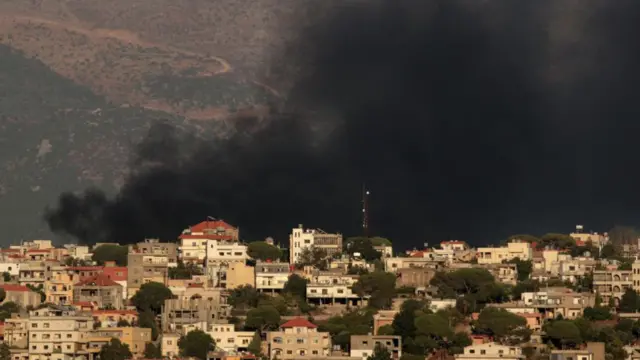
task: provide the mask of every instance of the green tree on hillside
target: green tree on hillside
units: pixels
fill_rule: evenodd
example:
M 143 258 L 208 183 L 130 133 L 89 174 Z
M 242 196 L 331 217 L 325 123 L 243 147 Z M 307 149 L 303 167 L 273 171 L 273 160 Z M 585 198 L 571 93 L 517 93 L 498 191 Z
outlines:
M 347 253 L 352 256 L 355 253 L 359 253 L 362 258 L 368 262 L 372 262 L 376 260 L 381 258 L 381 254 L 373 248 L 373 244 L 371 238 L 363 237 L 349 237 L 343 244 L 343 252 Z
M 132 358 L 132 354 L 127 344 L 123 344 L 120 340 L 116 338 L 112 338 L 108 344 L 103 345 L 99 353 L 100 360 L 126 360 Z
M 104 265 L 105 262 L 110 261 L 115 261 L 118 266 L 127 266 L 128 256 L 128 246 L 123 246 L 106 244 L 96 247 L 93 251 L 92 259 L 100 265 Z
M 180 355 L 188 357 L 194 357 L 202 360 L 206 360 L 208 352 L 215 349 L 215 343 L 212 337 L 208 334 L 200 330 L 192 330 L 187 335 L 181 337 L 178 342 L 178 346 L 180 350 Z
M 283 289 L 283 293 L 287 293 L 297 297 L 301 299 L 306 299 L 307 280 L 303 278 L 296 274 L 293 274 L 289 276 L 288 280 Z
M 391 273 L 380 271 L 376 271 L 372 273 L 361 275 L 358 281 L 352 288 L 355 293 L 362 297 L 366 295 L 370 295 L 369 302 L 369 306 L 378 309 L 385 309 L 390 307 L 392 303 L 392 299 L 395 297 L 396 291 L 395 285 L 396 281 L 396 276 Z
M 380 344 L 379 343 L 375 346 L 373 354 L 366 359 L 368 360 L 392 360 L 392 358 L 390 352 L 384 347 Z
M 507 345 L 516 345 L 528 341 L 532 332 L 527 326 L 526 320 L 522 317 L 502 309 L 492 307 L 488 307 L 481 312 L 478 319 L 476 327 L 477 332 L 491 336 L 498 342 Z
M 156 314 L 160 313 L 166 299 L 171 299 L 173 295 L 170 289 L 163 284 L 156 282 L 150 282 L 142 285 L 140 288 L 131 299 L 131 303 L 141 312 L 147 311 L 151 311 Z
M 253 309 L 249 310 L 246 317 L 245 324 L 245 328 L 249 330 L 256 330 L 261 332 L 269 330 L 274 330 L 278 328 L 281 319 L 279 311 L 274 307 L 270 305 L 264 305 Z
M 264 261 L 269 260 L 275 261 L 281 258 L 281 251 L 279 248 L 264 241 L 256 241 L 248 244 L 248 254 L 251 258 Z

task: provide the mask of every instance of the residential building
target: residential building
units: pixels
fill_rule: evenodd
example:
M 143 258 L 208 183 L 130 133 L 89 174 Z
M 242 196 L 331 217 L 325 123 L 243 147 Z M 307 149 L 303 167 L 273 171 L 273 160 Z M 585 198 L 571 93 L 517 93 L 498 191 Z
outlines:
M 28 316 L 24 317 L 20 314 L 12 314 L 10 318 L 5 319 L 4 332 L 4 343 L 11 347 L 16 348 L 20 348 L 27 349 L 28 345 L 28 340 L 29 328 L 28 330 L 29 321 Z
M 289 239 L 290 249 L 290 263 L 294 264 L 299 262 L 299 257 L 304 249 L 313 248 L 318 248 L 324 250 L 327 254 L 330 257 L 337 253 L 342 253 L 342 248 L 343 238 L 342 234 L 337 233 L 333 234 L 327 233 L 320 229 L 305 229 L 301 223 L 298 227 L 293 229 Z
M 104 338 L 108 339 L 103 345 L 109 342 L 111 339 L 115 338 L 119 339 L 122 343 L 128 345 L 131 352 L 135 359 L 143 356 L 146 344 L 152 341 L 151 332 L 151 328 L 127 327 L 110 327 L 108 328 L 99 328 L 91 331 L 91 337 Z
M 234 324 L 211 324 L 206 331 L 214 340 L 216 344 L 216 350 L 219 350 L 227 352 L 231 352 L 246 351 L 256 332 L 250 331 L 236 331 Z
M 468 250 L 469 248 L 468 244 L 466 242 L 457 240 L 451 240 L 449 241 L 443 241 L 439 244 L 443 250 L 447 250 L 458 251 Z
M 582 257 L 580 258 L 573 258 L 559 261 L 558 270 L 559 276 L 562 281 L 568 281 L 574 283 L 580 278 L 587 276 L 593 272 L 597 264 L 597 260 L 590 258 L 586 258 Z
M 117 327 L 120 322 L 126 321 L 128 324 L 133 325 L 138 323 L 138 312 L 135 310 L 93 310 L 91 314 L 94 320 L 94 323 L 99 323 L 100 327 L 104 328 L 109 327 Z
M 180 241 L 179 256 L 182 261 L 201 264 L 205 263 L 209 246 L 208 241 L 213 240 L 224 242 L 239 242 L 239 229 L 221 220 L 207 220 L 185 229 L 179 237 Z M 226 248 L 224 252 L 226 255 Z
M 361 297 L 356 294 L 352 291 L 352 286 L 357 282 L 359 277 L 356 275 L 345 275 L 328 272 L 320 272 L 311 277 L 311 281 L 307 284 L 306 294 L 307 300 L 311 303 L 317 303 L 321 305 L 326 304 L 331 304 L 360 305 L 362 301 Z
M 46 301 L 53 304 L 62 305 L 70 305 L 73 301 L 73 286 L 76 281 L 77 283 L 80 277 L 73 272 L 67 270 L 67 272 L 55 274 L 46 280 L 44 289 L 45 291 Z
M 166 254 L 167 260 L 169 264 L 177 264 L 179 251 L 178 248 L 178 244 L 173 242 L 162 242 L 158 239 L 145 239 L 145 242 L 140 242 L 135 245 L 137 252 L 144 254 L 155 254 L 159 253 Z
M 176 299 L 182 300 L 205 299 L 219 303 L 226 304 L 226 295 L 229 294 L 223 290 L 225 289 L 214 287 L 206 287 L 204 283 L 198 282 L 189 283 L 186 288 L 174 291 L 174 289 L 172 289 L 173 294 Z
M 632 270 L 593 270 L 593 289 L 600 294 L 604 303 L 607 304 L 612 297 L 617 305 L 627 289 L 634 289 L 634 278 L 640 285 L 640 274 L 634 274 L 640 271 L 640 263 L 634 263 Z M 640 289 L 640 286 L 636 286 L 635 289 Z
M 255 288 L 255 267 L 246 265 L 246 263 L 242 262 L 236 262 L 230 264 L 226 270 L 226 277 L 225 277 L 227 289 L 235 289 L 241 286 L 248 285 Z
M 277 292 L 281 291 L 288 280 L 290 273 L 290 267 L 289 263 L 284 263 L 276 262 L 276 263 L 257 261 L 255 268 L 255 274 L 256 278 L 255 281 L 256 289 L 263 292 L 267 291 L 270 292 Z
M 391 355 L 391 359 L 399 359 L 402 354 L 402 342 L 400 336 L 386 335 L 351 335 L 350 342 L 350 357 L 365 360 L 372 355 L 376 346 L 379 345 L 385 348 Z
M 559 315 L 567 319 L 573 319 L 582 316 L 583 312 L 586 307 L 591 307 L 595 306 L 595 294 L 587 292 L 582 293 L 578 293 L 566 288 L 549 288 L 544 291 L 522 293 L 521 298 L 523 303 L 528 307 L 536 309 L 547 318 L 555 318 Z
M 42 303 L 41 295 L 38 293 L 33 291 L 27 287 L 22 285 L 10 284 L 1 284 L 0 286 L 5 292 L 6 296 L 2 303 L 13 302 L 25 308 L 28 306 L 36 307 Z
M 549 356 L 549 360 L 605 360 L 605 344 L 601 342 L 587 342 L 586 347 L 582 349 L 562 350 L 552 350 Z
M 428 268 L 436 270 L 444 269 L 444 266 L 446 262 L 445 258 L 438 256 L 432 253 L 427 253 L 427 255 L 434 255 L 432 256 L 408 257 L 400 257 L 384 258 L 385 271 L 397 273 L 399 269 L 414 268 Z
M 378 334 L 378 329 L 383 326 L 392 325 L 393 321 L 395 317 L 398 312 L 394 310 L 379 310 L 373 317 L 374 321 L 373 334 L 376 335 Z
M 465 347 L 463 353 L 455 356 L 455 359 L 474 360 L 494 360 L 492 359 L 522 360 L 526 358 L 522 353 L 521 347 L 517 346 L 507 346 L 498 344 L 494 342 L 475 345 Z
M 434 312 L 436 312 L 440 310 L 444 310 L 448 308 L 455 308 L 456 306 L 456 299 L 431 299 L 429 302 L 429 309 Z
M 542 328 L 543 315 L 541 313 L 535 312 L 533 313 L 519 313 L 517 314 L 525 319 L 528 328 L 530 328 L 534 333 L 538 333 Z
M 389 245 L 375 245 L 377 246 L 373 246 L 374 250 L 375 250 L 381 254 L 381 257 L 385 258 L 388 257 L 392 257 L 393 255 L 393 247 Z
M 161 337 L 161 349 L 163 358 L 173 358 L 179 356 L 179 351 L 178 342 L 180 338 L 180 335 L 176 333 L 164 333 Z
M 181 332 L 185 326 L 197 323 L 216 324 L 225 323 L 230 314 L 230 306 L 214 299 L 196 298 L 191 300 L 177 299 L 166 299 L 162 314 L 162 324 L 164 332 Z
M 247 253 L 247 246 L 236 241 L 217 240 L 207 239 L 205 243 L 206 249 L 206 266 L 217 264 L 221 264 L 226 265 L 238 262 L 245 263 L 249 257 Z
M 83 280 L 78 283 L 74 284 L 73 293 L 73 302 L 93 302 L 100 308 L 107 308 L 122 309 L 124 305 L 122 294 L 122 286 L 110 279 L 104 274 L 99 274 L 94 277 Z
M 305 319 L 300 318 L 296 318 L 281 325 L 279 331 L 273 331 L 267 332 L 267 342 L 268 354 L 270 358 L 286 359 L 313 358 L 318 358 L 330 356 L 331 342 L 331 338 L 329 332 L 318 332 L 316 325 Z
M 72 244 L 67 244 L 62 246 L 67 249 L 68 254 L 71 258 L 84 261 L 91 261 L 93 255 L 90 251 L 89 246 Z
M 396 270 L 397 277 L 396 282 L 396 287 L 426 287 L 430 285 L 431 279 L 435 276 L 436 272 L 435 268 L 423 267 L 412 267 L 410 268 L 401 268 Z
M 47 266 L 44 262 L 38 261 L 33 262 L 23 262 L 19 264 L 19 281 L 21 285 L 31 285 L 37 287 L 41 286 L 44 287 L 45 279 L 46 281 Z
M 89 360 L 88 346 L 89 331 L 92 329 L 93 320 L 90 314 L 78 312 L 68 307 L 54 306 L 31 311 L 28 322 L 29 346 L 29 360 L 64 360 L 70 358 L 80 360 Z
M 157 282 L 167 285 L 170 250 L 162 243 L 146 241 L 145 244 L 153 244 L 145 248 L 140 248 L 140 246 L 129 246 L 128 263 L 127 268 L 127 296 L 130 298 L 138 291 L 143 284 L 150 282 Z
M 127 300 L 127 289 L 128 285 L 127 281 L 128 275 L 128 267 L 116 266 L 114 262 L 105 262 L 105 265 L 102 270 L 102 273 L 109 279 L 120 285 L 122 288 L 122 298 Z
M 521 260 L 530 260 L 533 256 L 531 244 L 527 242 L 514 240 L 508 243 L 507 246 L 499 247 L 479 247 L 477 250 L 477 258 L 478 264 L 497 264 L 517 258 Z
M 4 259 L 0 263 L 0 274 L 8 273 L 12 278 L 16 278 L 19 277 L 19 262 L 15 261 L 15 259 L 8 258 Z M 10 249 L 6 249 L 4 250 L 8 250 Z
M 599 234 L 598 232 L 588 233 L 577 232 L 575 233 L 570 233 L 569 235 L 576 240 L 576 244 L 585 244 L 591 242 L 595 246 L 599 248 L 605 245 L 608 241 L 608 237 L 603 234 Z

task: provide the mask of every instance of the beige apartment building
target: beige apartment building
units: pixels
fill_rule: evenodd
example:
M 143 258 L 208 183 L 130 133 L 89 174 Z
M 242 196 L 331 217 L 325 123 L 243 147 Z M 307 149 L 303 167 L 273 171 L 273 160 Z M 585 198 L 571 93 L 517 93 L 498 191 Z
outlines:
M 33 291 L 27 287 L 22 285 L 10 284 L 4 284 L 0 286 L 5 292 L 5 298 L 2 303 L 13 302 L 23 307 L 31 306 L 35 307 L 41 304 L 41 297 L 39 293 Z
M 79 276 L 70 270 L 69 272 L 55 274 L 45 281 L 45 289 L 46 301 L 53 304 L 62 305 L 70 305 L 73 301 L 73 284 L 79 281 Z
M 161 337 L 161 349 L 163 358 L 173 358 L 179 356 L 179 351 L 178 342 L 180 338 L 180 335 L 176 333 L 164 333 Z
M 146 247 L 142 248 L 138 245 L 133 245 L 129 247 L 127 271 L 127 296 L 130 298 L 138 291 L 143 284 L 150 282 L 158 282 L 166 285 L 168 278 L 168 269 L 170 261 L 171 251 L 171 246 L 167 246 L 163 243 L 147 241 L 144 243 Z
M 189 325 L 201 323 L 206 323 L 207 325 L 225 323 L 230 315 L 230 306 L 215 299 L 199 298 L 187 300 L 181 299 L 166 299 L 162 314 L 162 324 L 164 332 L 179 332 Z
M 329 356 L 331 348 L 331 339 L 328 332 L 318 332 L 316 325 L 303 318 L 296 318 L 281 325 L 279 331 L 273 331 L 267 332 L 267 340 L 268 354 L 270 358 L 287 359 L 314 358 L 320 358 Z
M 400 336 L 386 335 L 351 335 L 350 342 L 350 358 L 358 358 L 365 360 L 372 355 L 376 346 L 379 345 L 385 348 L 391 355 L 391 359 L 399 359 L 402 355 L 402 342 Z
M 51 307 L 31 311 L 28 322 L 29 349 L 29 360 L 66 360 L 70 358 L 78 360 L 89 360 L 88 344 L 89 336 L 94 321 L 90 314 L 78 312 L 68 307 L 51 306 Z
M 28 343 L 28 329 L 29 321 L 28 316 L 24 317 L 20 314 L 12 314 L 11 317 L 5 320 L 4 331 L 4 342 L 9 346 L 13 348 L 18 348 L 27 349 Z
M 399 257 L 385 258 L 384 260 L 385 270 L 388 272 L 392 272 L 397 273 L 399 269 L 416 268 L 427 268 L 437 270 L 435 271 L 445 269 L 446 258 L 438 256 L 433 257 Z
M 97 348 L 99 349 L 113 338 L 117 338 L 124 344 L 128 345 L 134 357 L 142 357 L 143 355 L 146 344 L 152 341 L 150 328 L 128 327 L 113 327 L 109 328 L 99 328 L 92 331 L 90 337 L 93 350 Z
M 432 268 L 424 267 L 413 267 L 411 268 L 401 268 L 396 270 L 397 277 L 396 282 L 396 287 L 429 287 L 431 279 L 435 276 L 436 270 Z
M 209 334 L 214 339 L 217 350 L 221 350 L 227 352 L 235 352 L 246 351 L 256 332 L 250 331 L 237 331 L 234 324 L 211 324 L 205 332 Z
M 517 258 L 521 260 L 531 260 L 533 256 L 533 250 L 530 243 L 522 241 L 510 241 L 507 246 L 499 247 L 479 247 L 477 250 L 477 258 L 478 264 L 497 264 Z
M 74 303 L 87 302 L 95 303 L 98 308 L 111 308 L 119 310 L 124 307 L 122 287 L 121 285 L 110 279 L 105 274 L 99 274 L 95 276 L 81 281 L 73 286 L 73 299 Z
M 549 360 L 605 360 L 605 344 L 601 342 L 587 342 L 586 347 L 582 349 L 562 350 L 552 350 L 549 356 Z
M 342 252 L 343 235 L 339 233 L 328 233 L 320 229 L 305 229 L 301 223 L 297 228 L 292 229 L 289 240 L 290 240 L 290 263 L 293 264 L 297 263 L 301 254 L 304 249 L 313 248 L 319 248 L 325 251 L 329 257 Z
M 546 318 L 555 318 L 559 315 L 567 319 L 574 319 L 581 316 L 585 308 L 595 306 L 595 294 L 587 292 L 581 293 L 574 292 L 566 288 L 549 288 L 544 291 L 522 293 L 521 298 L 523 303 L 529 308 L 533 308 L 540 313 Z
M 255 268 L 255 274 L 256 278 L 255 281 L 256 289 L 262 292 L 277 292 L 281 291 L 288 280 L 290 273 L 290 267 L 289 263 L 283 263 L 277 262 L 275 263 L 258 261 Z
M 627 289 L 640 289 L 640 286 L 634 286 L 634 281 L 640 281 L 640 275 L 638 272 L 640 269 L 640 264 L 634 263 L 632 270 L 597 270 L 593 271 L 593 289 L 600 294 L 605 305 L 609 302 L 612 297 L 617 305 Z
M 251 266 L 247 266 L 244 262 L 235 262 L 230 264 L 229 264 L 225 274 L 225 283 L 227 289 L 235 289 L 241 286 L 249 285 L 255 288 L 255 267 Z
M 501 359 L 512 360 L 522 360 L 526 358 L 522 353 L 522 348 L 518 346 L 507 346 L 492 342 L 464 347 L 464 353 L 455 356 L 455 360 L 497 360 Z

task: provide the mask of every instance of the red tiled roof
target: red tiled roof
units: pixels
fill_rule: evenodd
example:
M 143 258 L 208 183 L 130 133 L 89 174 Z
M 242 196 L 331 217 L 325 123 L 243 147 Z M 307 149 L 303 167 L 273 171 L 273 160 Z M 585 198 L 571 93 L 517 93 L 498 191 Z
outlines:
M 296 318 L 291 320 L 290 320 L 280 326 L 282 328 L 305 327 L 308 328 L 316 328 L 318 327 L 314 324 L 303 318 Z
M 4 285 L 0 285 L 0 288 L 4 289 L 6 293 L 7 292 L 30 292 L 31 290 L 27 287 L 22 285 L 10 284 L 2 284 Z
M 200 235 L 182 234 L 178 237 L 181 239 L 200 239 L 221 240 L 233 240 L 233 236 L 223 235 L 210 234 Z
M 217 220 L 215 221 L 204 221 L 192 226 L 190 226 L 191 231 L 194 232 L 201 232 L 207 229 L 216 229 L 219 227 L 221 227 L 228 230 L 236 228 L 222 220 Z
M 18 249 L 0 249 L 0 252 L 20 252 L 20 250 Z
M 87 278 L 82 280 L 78 283 L 73 286 L 121 286 L 106 276 L 105 274 L 99 273 L 99 274 Z
M 127 267 L 120 267 L 112 266 L 110 267 L 104 267 L 102 273 L 112 280 L 117 281 L 123 281 L 127 280 L 127 277 L 128 271 Z M 119 272 L 122 275 L 118 275 Z

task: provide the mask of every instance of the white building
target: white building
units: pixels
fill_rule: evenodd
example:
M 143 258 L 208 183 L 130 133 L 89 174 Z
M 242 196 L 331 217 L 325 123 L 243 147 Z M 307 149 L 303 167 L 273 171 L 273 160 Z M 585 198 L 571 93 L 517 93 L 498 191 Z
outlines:
M 307 284 L 306 296 L 308 301 L 312 303 L 325 304 L 333 304 L 337 303 L 358 305 L 360 297 L 352 291 L 352 286 L 357 282 L 359 277 L 356 275 L 347 275 L 327 273 L 320 273 L 311 277 L 311 282 Z
M 290 235 L 290 262 L 293 264 L 298 262 L 300 255 L 304 249 L 311 248 L 319 248 L 325 250 L 328 256 L 332 256 L 333 254 L 342 252 L 342 243 L 343 239 L 342 234 L 330 234 L 318 229 L 304 229 L 301 223 L 298 227 L 293 229 Z
M 290 273 L 290 267 L 289 263 L 274 263 L 258 261 L 255 267 L 255 281 L 256 289 L 260 291 L 277 292 L 282 290 L 288 280 Z
M 492 342 L 488 343 L 468 346 L 464 348 L 464 353 L 455 356 L 456 359 L 475 360 L 491 360 L 495 359 L 520 360 L 526 358 L 522 353 L 522 348 L 518 346 L 505 346 Z
M 248 259 L 247 246 L 238 242 L 214 240 L 208 240 L 206 244 L 206 260 L 207 266 L 214 264 L 228 264 L 234 262 L 244 262 Z
M 221 350 L 227 352 L 231 352 L 246 351 L 253 338 L 255 333 L 251 331 L 236 331 L 234 324 L 210 324 L 209 328 L 206 332 L 214 339 L 217 350 Z

